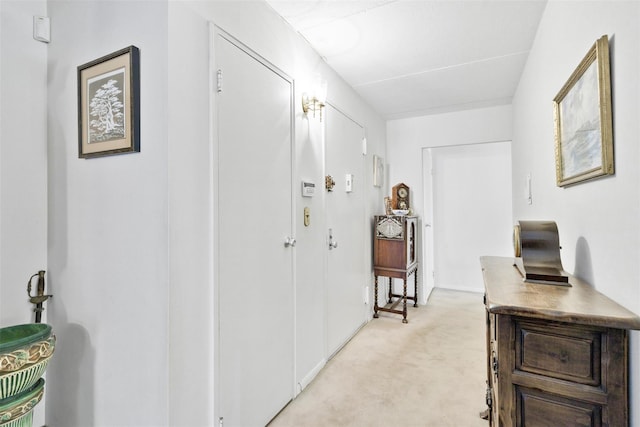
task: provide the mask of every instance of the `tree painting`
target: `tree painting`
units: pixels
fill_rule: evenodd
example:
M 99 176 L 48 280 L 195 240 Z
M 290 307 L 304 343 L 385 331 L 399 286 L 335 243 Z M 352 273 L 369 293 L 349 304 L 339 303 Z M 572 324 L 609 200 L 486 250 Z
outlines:
M 88 143 L 96 143 L 108 141 L 116 139 L 121 139 L 125 137 L 124 91 L 124 68 L 115 73 L 111 73 L 106 77 L 94 80 L 89 83 L 89 92 L 90 96 L 89 109 L 89 136 Z

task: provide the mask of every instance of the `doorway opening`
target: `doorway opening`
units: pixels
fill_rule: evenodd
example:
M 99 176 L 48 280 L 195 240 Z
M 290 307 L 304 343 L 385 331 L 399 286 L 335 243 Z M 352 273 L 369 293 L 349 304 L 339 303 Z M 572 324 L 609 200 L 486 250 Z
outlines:
M 475 144 L 424 148 L 422 153 L 423 169 L 423 263 L 425 295 L 429 294 L 434 287 L 439 287 L 465 291 L 482 292 L 483 286 L 479 257 L 485 255 L 498 255 L 509 256 L 511 252 L 512 206 L 511 141 L 500 141 Z

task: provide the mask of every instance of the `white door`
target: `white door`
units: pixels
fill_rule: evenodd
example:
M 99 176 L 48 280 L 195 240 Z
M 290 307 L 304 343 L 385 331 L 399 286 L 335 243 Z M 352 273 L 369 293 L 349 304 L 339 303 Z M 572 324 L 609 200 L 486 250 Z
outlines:
M 484 286 L 478 257 L 485 255 L 508 256 L 512 254 L 511 238 L 512 234 L 511 147 L 510 142 L 500 142 L 436 148 L 432 149 L 433 180 L 433 216 L 435 286 L 461 290 L 482 292 Z
M 330 357 L 347 342 L 365 321 L 364 286 L 366 281 L 365 270 L 365 229 L 370 223 L 364 219 L 364 175 L 362 147 L 363 128 L 329 104 L 322 115 L 325 122 L 325 173 L 332 176 L 336 184 L 332 192 L 326 192 L 328 269 L 327 276 L 327 353 Z M 348 188 L 347 180 L 351 180 L 351 189 Z
M 292 232 L 292 82 L 285 76 L 270 67 L 245 47 L 217 33 L 215 43 L 216 66 L 221 70 L 221 90 L 217 93 L 218 155 L 218 192 L 217 196 L 218 264 L 219 361 L 217 373 L 219 384 L 219 416 L 224 418 L 224 427 L 235 426 L 250 427 L 266 425 L 294 396 L 294 323 L 293 246 L 285 247 L 285 240 Z M 193 363 L 205 363 L 195 355 Z

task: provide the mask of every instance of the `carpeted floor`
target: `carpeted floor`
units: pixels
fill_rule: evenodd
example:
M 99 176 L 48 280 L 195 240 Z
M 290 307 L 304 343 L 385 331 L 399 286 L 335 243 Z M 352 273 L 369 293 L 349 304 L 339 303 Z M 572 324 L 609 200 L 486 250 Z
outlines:
M 380 318 L 371 321 L 331 360 L 306 389 L 270 423 L 269 427 L 397 426 L 408 427 L 418 426 L 433 427 L 488 427 L 488 422 L 478 416 L 485 408 L 486 368 L 484 307 L 481 294 L 435 289 L 427 305 L 415 308 L 409 305 L 408 324 L 402 324 L 401 316 L 380 312 Z

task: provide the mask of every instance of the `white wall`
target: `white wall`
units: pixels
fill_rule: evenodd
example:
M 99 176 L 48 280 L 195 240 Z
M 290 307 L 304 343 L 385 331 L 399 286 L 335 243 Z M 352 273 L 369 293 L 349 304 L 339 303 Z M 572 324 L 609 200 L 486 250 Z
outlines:
M 48 0 L 48 14 L 51 18 L 52 40 L 39 60 L 48 67 L 33 78 L 5 49 L 5 40 L 14 43 L 19 29 L 2 30 L 2 135 L 4 163 L 4 142 L 22 127 L 48 138 L 48 156 L 41 145 L 40 162 L 48 168 L 32 186 L 48 203 L 33 210 L 42 213 L 39 235 L 48 234 L 48 247 L 39 255 L 48 261 L 48 281 L 55 298 L 47 308 L 59 342 L 48 376 L 47 424 L 54 426 L 213 425 L 215 421 L 214 361 L 215 305 L 213 286 L 212 174 L 209 83 L 209 20 L 229 32 L 295 78 L 297 168 L 294 183 L 307 178 L 321 184 L 325 176 L 321 125 L 305 118 L 300 110 L 301 93 L 309 90 L 318 75 L 328 83 L 328 100 L 364 126 L 370 151 L 365 164 L 372 165 L 372 155 L 385 153 L 385 124 L 265 2 L 72 1 Z M 132 44 L 141 49 L 141 153 L 86 160 L 77 159 L 77 66 Z M 325 360 L 324 288 L 322 283 L 325 247 L 323 196 L 311 201 L 316 225 L 302 230 L 302 209 L 310 200 L 296 200 L 299 219 L 297 258 L 297 355 L 296 377 L 299 382 L 308 381 Z M 367 218 L 381 209 L 384 191 L 371 187 L 371 174 L 365 175 Z M 14 128 L 3 126 L 10 117 L 6 105 L 31 111 L 31 120 L 20 119 Z M 16 152 L 1 173 L 23 178 Z M 21 87 L 20 94 L 5 95 L 5 76 L 15 75 Z M 41 119 L 33 125 L 33 100 L 42 99 Z M 22 209 L 5 208 L 4 197 L 15 194 L 3 188 L 2 219 Z M 22 226 L 7 225 L 6 237 L 23 233 Z M 9 298 L 8 283 L 1 283 L 3 305 Z M 27 87 L 33 87 L 37 96 L 23 97 Z M 28 251 L 22 241 L 10 250 Z M 19 290 L 24 293 L 25 280 L 20 273 Z M 26 34 L 31 35 L 31 10 Z M 16 46 L 29 53 L 29 49 L 20 42 Z M 25 186 L 14 186 L 20 196 Z
M 215 305 L 213 253 L 209 236 L 215 233 L 210 224 L 214 198 L 209 172 L 214 162 L 210 159 L 211 139 L 216 130 L 209 128 L 208 62 L 210 54 L 207 34 L 209 22 L 214 23 L 295 79 L 295 136 L 296 170 L 294 174 L 294 189 L 302 179 L 316 182 L 316 197 L 303 199 L 298 191 L 296 201 L 297 231 L 296 264 L 296 380 L 303 388 L 325 362 L 325 314 L 324 261 L 326 254 L 324 218 L 324 156 L 322 138 L 322 125 L 318 120 L 306 119 L 301 110 L 301 94 L 312 90 L 315 81 L 319 78 L 327 82 L 329 101 L 365 127 L 369 148 L 365 165 L 371 165 L 373 154 L 385 153 L 385 124 L 265 2 L 261 1 L 231 2 L 185 2 L 169 2 L 169 133 L 171 142 L 169 147 L 171 248 L 170 327 L 171 334 L 170 425 L 213 425 L 219 415 L 215 413 L 214 366 L 209 362 L 198 365 L 185 365 L 181 362 L 197 354 L 210 362 L 215 351 L 211 338 L 215 333 Z M 382 203 L 383 191 L 372 187 L 372 166 L 365 177 L 367 219 Z M 312 209 L 312 225 L 305 228 L 302 222 L 304 205 Z M 366 253 L 372 252 L 369 241 Z
M 46 74 L 47 44 L 33 40 L 32 24 L 34 15 L 46 15 L 46 1 L 1 1 L 0 6 L 0 229 L 0 327 L 33 321 L 32 307 L 26 293 L 28 278 L 39 270 L 47 270 L 46 238 L 47 234 L 47 142 L 46 134 L 47 112 L 47 78 Z
M 0 1 L 0 327 L 34 322 L 33 305 L 29 303 L 26 291 L 28 278 L 39 270 L 47 270 L 47 118 L 47 45 L 32 38 L 33 16 L 46 16 L 46 1 Z M 46 400 L 43 400 L 34 410 L 33 422 L 35 426 L 44 425 Z M 46 323 L 50 303 L 46 302 L 42 320 Z M 47 282 L 46 292 L 51 291 Z M 32 293 L 35 294 L 35 279 Z M 48 273 L 44 280 L 50 280 Z
M 392 186 L 402 181 L 411 187 L 411 203 L 414 211 L 421 216 L 423 203 L 421 185 L 422 181 L 422 148 L 508 141 L 511 140 L 511 105 L 495 107 L 402 119 L 392 120 L 387 123 L 387 137 L 388 143 L 387 158 L 389 166 L 389 184 Z
M 438 147 L 507 141 L 511 141 L 511 106 L 506 105 L 488 108 L 394 120 L 387 122 L 387 139 L 388 143 L 387 156 L 390 187 L 402 181 L 411 188 L 411 204 L 415 214 L 422 218 L 424 214 L 423 209 L 423 181 L 422 148 Z M 422 260 L 422 244 L 420 244 L 419 260 Z M 435 247 L 433 251 L 440 251 L 445 249 L 440 247 Z M 418 283 L 424 283 L 420 275 Z M 426 295 L 420 296 L 423 302 Z M 421 275 L 424 269 L 419 269 Z M 390 193 L 389 187 L 385 190 Z M 419 233 L 421 239 L 423 233 Z
M 209 29 L 207 23 L 191 10 L 176 2 L 169 2 L 169 48 L 168 52 L 169 106 L 168 134 L 169 138 L 169 210 L 170 234 L 169 280 L 174 286 L 169 286 L 169 331 L 171 344 L 169 351 L 169 426 L 197 426 L 214 425 L 213 403 L 215 398 L 213 378 L 214 362 L 213 342 L 214 332 L 213 263 L 211 218 L 212 214 L 212 170 L 211 145 L 208 128 L 211 114 L 209 106 Z M 195 364 L 184 362 L 194 359 L 195 354 L 199 362 Z
M 52 33 L 48 51 L 49 223 L 49 277 L 54 298 L 50 304 L 50 319 L 58 338 L 56 354 L 48 370 L 47 424 L 54 426 L 167 426 L 168 414 L 168 195 L 168 142 L 167 3 L 158 1 L 90 1 L 56 1 L 48 2 Z M 141 71 L 141 152 L 86 160 L 77 158 L 77 66 L 130 45 L 140 48 Z
M 514 127 L 513 148 L 513 201 L 514 219 L 551 219 L 558 223 L 563 265 L 566 270 L 582 278 L 606 295 L 635 312 L 640 312 L 640 230 L 638 224 L 640 201 L 639 149 L 640 49 L 640 3 L 633 1 L 586 1 L 572 2 L 549 0 L 513 103 Z M 552 100 L 596 40 L 605 33 L 609 36 L 610 46 L 614 133 L 615 175 L 562 189 L 556 186 Z M 640 378 L 638 336 L 635 332 L 632 337 L 630 390 L 632 425 L 640 426 Z M 533 204 L 528 206 L 524 197 L 525 178 L 531 172 Z

